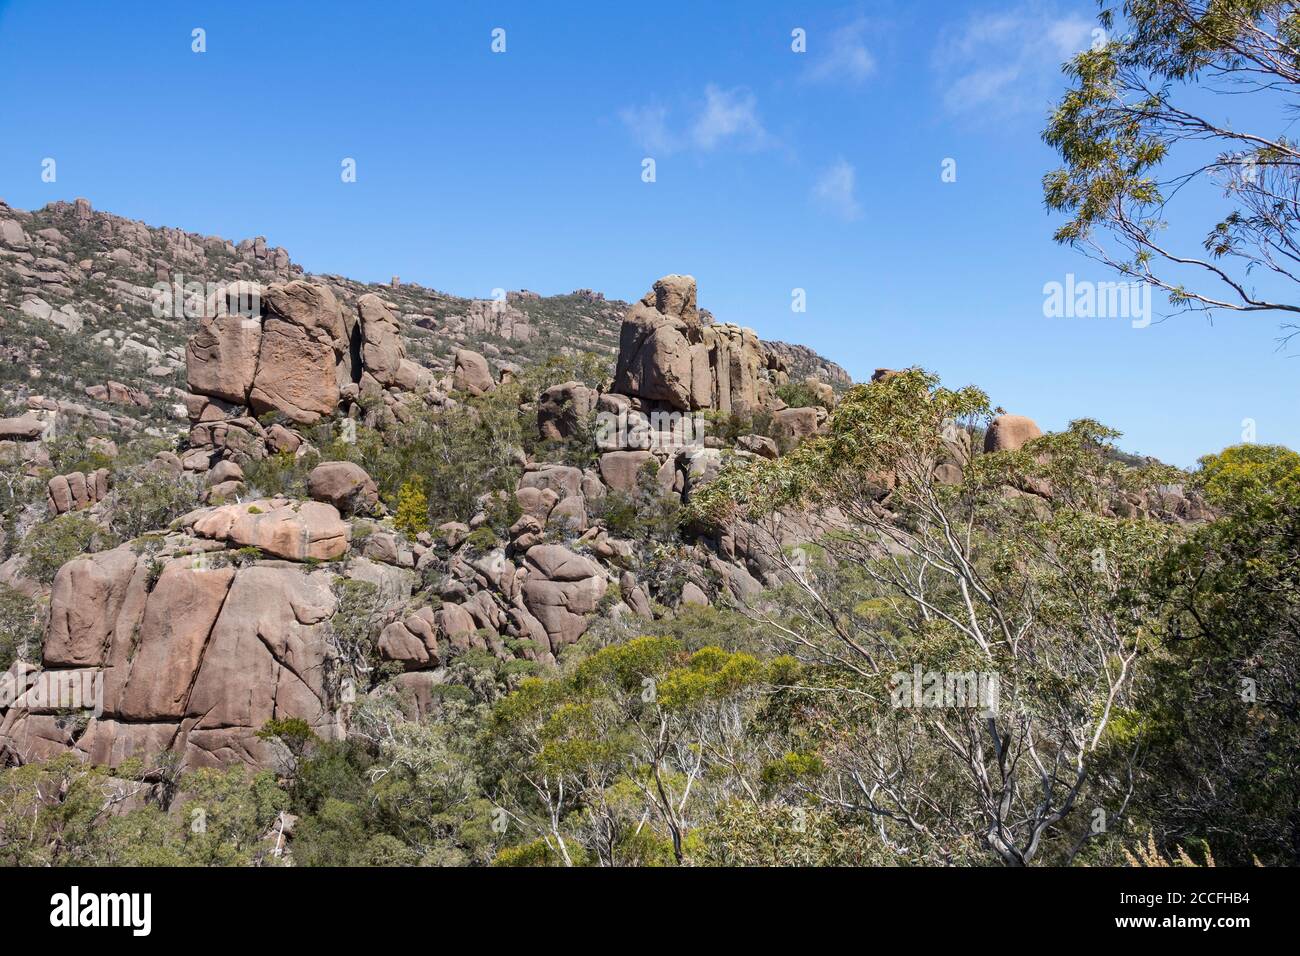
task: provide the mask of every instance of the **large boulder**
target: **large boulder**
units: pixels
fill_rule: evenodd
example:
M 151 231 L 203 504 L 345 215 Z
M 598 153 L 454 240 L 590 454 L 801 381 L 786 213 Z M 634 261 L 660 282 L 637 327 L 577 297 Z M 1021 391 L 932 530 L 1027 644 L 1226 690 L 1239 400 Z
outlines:
M 1042 435 L 1042 431 L 1032 419 L 1019 415 L 1004 414 L 995 418 L 990 425 L 985 436 L 984 451 L 988 453 L 1019 450 L 1025 443 Z
M 753 330 L 729 324 L 710 324 L 703 322 L 696 303 L 696 287 L 693 277 L 672 275 L 659 280 L 648 294 L 629 309 L 622 325 L 613 391 L 681 411 L 712 409 L 730 413 L 769 407 L 775 404 L 774 384 L 785 374 L 779 367 L 779 358 L 769 355 Z
M 476 351 L 465 349 L 457 349 L 454 358 L 454 373 L 453 384 L 456 389 L 475 395 L 484 395 L 496 386 L 485 357 Z
M 308 475 L 308 494 L 315 500 L 330 503 L 343 514 L 368 513 L 375 508 L 379 500 L 377 486 L 365 470 L 355 463 L 343 461 L 322 462 Z
M 197 332 L 189 339 L 186 348 L 187 380 L 190 392 L 241 405 L 245 405 L 256 374 L 262 338 L 262 325 L 260 319 L 228 314 L 201 318 Z
M 46 667 L 83 667 L 104 665 L 106 653 L 113 639 L 118 618 L 137 567 L 138 559 L 127 544 L 115 549 L 74 559 L 61 567 L 54 578 L 50 600 L 50 611 L 43 649 L 43 660 Z
M 524 473 L 518 484 L 519 488 L 550 489 L 560 499 L 582 493 L 584 474 L 580 469 L 571 466 L 553 465 Z
M 601 479 L 610 488 L 626 494 L 634 493 L 637 489 L 640 473 L 647 464 L 656 460 L 654 453 L 647 451 L 613 451 L 602 454 L 598 463 Z
M 656 311 L 669 316 L 679 318 L 689 326 L 699 325 L 700 320 L 696 301 L 697 297 L 696 281 L 693 276 L 673 274 L 661 278 L 654 283 L 652 291 Z
M 434 615 L 439 635 L 444 638 L 449 646 L 459 652 L 472 648 L 484 649 L 486 645 L 477 635 L 478 625 L 470 611 L 463 605 L 447 602 Z
M 717 324 L 703 328 L 703 352 L 697 351 L 695 358 L 696 392 L 694 396 L 694 407 L 739 413 L 773 405 L 775 401 L 774 387 L 767 375 L 768 358 L 756 333 L 751 329 L 729 324 Z M 707 385 L 707 395 L 701 390 Z
M 400 337 L 400 328 L 396 318 L 379 296 L 371 293 L 361 297 L 358 302 L 362 341 L 361 356 L 363 366 L 381 385 L 388 386 L 398 385 L 403 378 L 413 379 L 417 376 L 413 370 L 412 363 L 406 362 L 405 348 Z
M 302 717 L 321 737 L 333 736 L 332 694 L 327 688 L 327 661 L 333 656 L 328 621 L 336 609 L 329 571 L 304 572 L 291 566 L 255 565 L 238 570 L 216 621 L 187 702 L 186 716 L 198 720 L 195 730 L 213 730 L 211 734 L 199 734 L 194 762 L 202 765 L 228 762 L 213 754 L 214 742 L 225 748 L 233 742 L 215 731 L 234 729 L 238 748 L 254 746 L 245 742 L 274 717 Z
M 186 397 L 187 409 L 192 422 L 213 421 L 240 414 L 228 406 L 248 406 L 257 414 L 275 410 L 298 424 L 312 424 L 336 411 L 345 388 L 354 398 L 356 384 L 414 390 L 428 386 L 433 380 L 428 370 L 407 359 L 397 319 L 387 305 L 373 293 L 360 297 L 355 315 L 347 311 L 329 286 L 298 279 L 245 293 L 250 283 L 233 283 L 210 295 L 199 329 L 186 345 L 187 375 L 193 399 Z
M 827 411 L 820 406 L 781 409 L 773 414 L 773 428 L 779 437 L 791 442 L 798 442 L 816 433 L 827 417 Z
M 140 628 L 140 642 L 131 659 L 131 669 L 116 713 L 125 719 L 137 721 L 179 720 L 185 713 L 191 688 L 206 646 L 235 575 L 234 568 L 202 570 L 174 561 L 165 568 L 150 594 Z
M 47 509 L 52 517 L 75 510 L 87 508 L 99 502 L 107 495 L 109 482 L 109 472 L 105 467 L 89 473 L 75 472 L 51 478 L 47 484 Z
M 328 622 L 336 609 L 329 570 L 311 571 L 279 561 L 239 567 L 217 566 L 172 551 L 156 556 L 136 555 L 125 546 L 71 561 L 56 576 L 43 655 L 45 670 L 29 676 L 25 692 L 0 714 L 0 750 L 9 761 L 45 760 L 72 750 L 93 763 L 115 767 L 132 756 L 151 762 L 169 750 L 178 756 L 181 769 L 244 763 L 258 767 L 272 766 L 273 750 L 257 734 L 271 718 L 301 718 L 320 736 L 331 740 L 341 733 L 341 697 Z M 72 687 L 80 696 L 70 700 L 59 689 Z M 169 548 L 186 540 L 172 535 Z
M 289 283 L 270 285 L 262 295 L 268 312 L 310 333 L 323 332 L 325 337 L 337 348 L 341 349 L 346 343 L 348 338 L 343 309 L 329 287 L 301 280 L 296 280 Z
M 574 435 L 595 411 L 597 395 L 595 390 L 578 381 L 571 381 L 552 386 L 541 393 L 538 403 L 538 427 L 541 438 L 551 440 L 560 440 Z
M 309 331 L 300 325 L 269 317 L 263 325 L 262 338 L 257 369 L 247 401 L 255 413 L 278 411 L 299 424 L 315 424 L 321 417 L 334 413 L 339 401 L 339 388 L 335 371 L 335 353 L 327 333 Z
M 43 420 L 33 414 L 27 414 L 20 417 L 0 419 L 0 440 L 11 440 L 28 441 L 40 438 L 47 426 Z
M 630 309 L 622 325 L 620 336 L 620 346 L 613 389 L 620 393 L 654 401 L 661 401 L 678 410 L 689 410 L 692 406 L 692 362 L 691 343 L 686 339 L 687 323 L 679 317 L 667 315 L 654 308 L 654 292 Z
M 29 238 L 19 222 L 11 219 L 0 220 L 0 243 L 12 249 L 25 250 L 29 247 Z
M 417 670 L 436 667 L 442 663 L 442 652 L 438 643 L 438 623 L 435 611 L 429 607 L 423 607 L 386 626 L 381 633 L 378 646 L 381 655 L 384 659 L 401 663 L 408 670 Z
M 351 534 L 351 526 L 342 520 L 334 505 L 321 502 L 292 502 L 282 498 L 219 506 L 193 512 L 181 519 L 181 527 L 190 527 L 197 536 L 230 543 L 236 547 L 255 547 L 268 555 L 296 561 L 337 559 L 347 552 Z
M 560 545 L 537 544 L 527 550 L 524 563 L 529 572 L 523 587 L 523 601 L 529 612 L 545 629 L 552 653 L 557 654 L 564 646 L 576 642 L 587 629 L 589 615 L 594 612 L 607 587 L 605 575 L 597 563 Z
M 740 436 L 737 440 L 736 445 L 737 449 L 763 458 L 774 459 L 779 457 L 779 450 L 777 445 L 770 437 L 754 434 Z

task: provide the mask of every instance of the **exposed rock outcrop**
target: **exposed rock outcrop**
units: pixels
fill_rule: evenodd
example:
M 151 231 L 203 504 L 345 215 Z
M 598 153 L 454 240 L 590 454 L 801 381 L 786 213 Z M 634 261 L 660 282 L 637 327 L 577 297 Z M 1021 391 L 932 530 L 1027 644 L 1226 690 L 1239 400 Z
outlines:
M 0 719 L 0 750 L 12 761 L 45 760 L 68 748 L 94 763 L 113 767 L 134 756 L 152 762 L 167 750 L 178 754 L 182 769 L 243 763 L 271 766 L 275 748 L 256 734 L 272 718 L 301 718 L 326 740 L 342 732 L 335 688 L 330 687 L 328 662 L 334 655 L 326 623 L 336 608 L 328 573 L 285 564 L 261 564 L 242 568 L 206 566 L 189 554 L 152 559 L 123 547 L 71 561 L 56 575 L 43 654 L 44 670 L 25 678 L 29 685 Z M 67 719 L 71 691 L 90 720 Z M 154 581 L 153 562 L 164 562 Z
M 764 351 L 754 331 L 736 325 L 702 324 L 697 304 L 695 280 L 689 276 L 670 275 L 656 282 L 652 291 L 630 309 L 623 323 L 613 391 L 681 410 L 713 409 L 724 412 L 751 410 L 774 404 L 774 388 L 786 380 L 786 372 L 778 355 Z
M 482 395 L 492 390 L 495 384 L 486 359 L 480 353 L 466 349 L 460 349 L 455 352 L 454 387 L 458 390 L 467 392 L 472 395 Z
M 87 474 L 78 471 L 52 477 L 47 484 L 47 508 L 52 517 L 72 511 L 88 508 L 99 502 L 108 494 L 109 484 L 109 471 L 105 468 L 101 468 Z
M 190 529 L 198 536 L 244 548 L 255 548 L 267 555 L 297 561 L 326 561 L 341 557 L 347 550 L 351 535 L 351 526 L 342 520 L 337 509 L 332 505 L 317 501 L 301 502 L 279 498 L 213 507 L 190 513 L 179 520 L 180 527 Z
M 575 380 L 552 386 L 541 393 L 538 403 L 538 428 L 543 439 L 560 440 L 575 435 L 594 412 L 598 395 L 595 390 Z
M 363 468 L 351 462 L 335 461 L 321 463 L 308 475 L 308 493 L 315 500 L 330 503 L 343 514 L 366 513 L 373 511 L 380 501 L 377 486 Z
M 1032 419 L 1019 415 L 1004 414 L 997 417 L 992 421 L 985 435 L 984 452 L 1017 451 L 1027 442 L 1042 435 L 1042 431 Z

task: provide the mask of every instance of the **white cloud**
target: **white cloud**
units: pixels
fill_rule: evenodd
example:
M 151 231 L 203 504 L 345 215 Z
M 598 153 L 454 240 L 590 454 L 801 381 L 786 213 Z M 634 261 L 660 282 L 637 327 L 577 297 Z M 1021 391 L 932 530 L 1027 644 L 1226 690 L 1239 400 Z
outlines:
M 1093 31 L 1096 27 L 1095 23 L 1078 16 L 1068 16 L 1052 22 L 1048 28 L 1048 40 L 1055 45 L 1057 57 L 1063 62 L 1091 45 Z
M 704 150 L 712 150 L 727 140 L 751 146 L 761 145 L 766 139 L 767 135 L 757 115 L 755 98 L 752 93 L 741 89 L 725 91 L 710 83 L 705 92 L 705 104 L 692 127 L 692 138 L 696 146 Z
M 856 196 L 856 172 L 854 167 L 842 158 L 837 160 L 821 174 L 813 188 L 813 195 L 818 204 L 833 214 L 847 221 L 851 221 L 860 217 L 862 210 Z
M 875 72 L 877 62 L 863 40 L 869 24 L 864 18 L 832 32 L 826 39 L 824 52 L 819 52 L 816 34 L 810 36 L 808 56 L 812 62 L 805 73 L 805 79 L 811 82 L 841 82 L 860 83 Z
M 1014 94 L 1014 87 L 1021 77 L 1021 68 L 1009 65 L 1002 67 L 988 67 L 976 69 L 959 77 L 946 91 L 944 97 L 945 105 L 953 112 L 964 113 L 989 103 L 1007 103 Z
M 680 112 L 682 119 L 674 119 L 670 108 L 659 106 L 631 107 L 620 111 L 619 117 L 640 145 L 650 154 L 665 155 L 687 149 L 709 152 L 724 147 L 756 149 L 771 145 L 771 139 L 758 114 L 756 97 L 745 88 L 726 90 L 712 83 L 705 88 L 703 100 Z
M 1060 65 L 1089 46 L 1095 24 L 1079 15 L 1062 14 L 1044 3 L 1034 2 L 993 14 L 976 14 L 942 36 L 932 59 L 942 89 L 945 108 L 954 113 L 1003 114 L 1045 110 L 1061 82 Z
M 659 106 L 629 107 L 620 112 L 620 118 L 632 133 L 641 147 L 649 153 L 666 154 L 675 150 L 676 145 L 667 125 L 668 108 Z

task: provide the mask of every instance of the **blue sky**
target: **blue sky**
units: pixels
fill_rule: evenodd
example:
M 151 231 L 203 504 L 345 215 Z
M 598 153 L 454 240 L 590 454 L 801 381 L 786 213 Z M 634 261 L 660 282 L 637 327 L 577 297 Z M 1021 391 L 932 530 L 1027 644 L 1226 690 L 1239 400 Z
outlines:
M 999 404 L 1053 429 L 1086 415 L 1123 430 L 1122 446 L 1183 465 L 1241 439 L 1243 419 L 1254 419 L 1257 440 L 1300 446 L 1295 352 L 1276 352 L 1280 318 L 1181 316 L 1137 330 L 1124 319 L 1047 319 L 1042 312 L 1046 281 L 1111 279 L 1101 267 L 1050 240 L 1055 221 L 1042 208 L 1040 180 L 1055 158 L 1039 138 L 1047 108 L 1063 86 L 1058 64 L 1089 41 L 1095 7 L 1089 0 L 1004 2 L 538 4 L 534 3 L 38 3 L 0 2 L 0 198 L 23 209 L 84 195 L 97 207 L 146 221 L 236 239 L 263 233 L 310 270 L 383 281 L 394 275 L 461 295 L 488 296 L 496 286 L 556 293 L 589 286 L 626 300 L 638 297 L 663 273 L 696 275 L 701 306 L 769 337 L 807 343 L 865 380 L 876 367 L 925 366 L 951 385 L 978 384 Z M 40 181 L 45 157 L 57 159 L 57 182 Z M 357 182 L 341 182 L 343 159 L 356 160 Z M 193 29 L 206 30 L 206 53 L 191 51 Z M 794 28 L 806 30 L 807 52 L 791 50 Z M 807 312 L 790 309 L 795 288 L 806 290 Z M 944 159 L 956 160 L 956 182 L 941 180 Z M 495 28 L 505 29 L 505 53 L 490 49 Z M 655 182 L 641 181 L 646 157 L 655 159 Z

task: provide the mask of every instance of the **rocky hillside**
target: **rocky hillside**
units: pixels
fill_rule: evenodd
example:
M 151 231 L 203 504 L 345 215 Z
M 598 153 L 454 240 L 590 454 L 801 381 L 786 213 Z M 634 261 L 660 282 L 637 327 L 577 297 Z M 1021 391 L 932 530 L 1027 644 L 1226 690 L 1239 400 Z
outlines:
M 594 292 L 473 302 L 399 283 L 379 287 L 299 271 L 281 250 L 140 227 L 76 204 L 3 219 L 5 406 L 0 429 L 0 771 L 15 779 L 75 776 L 106 824 L 82 839 L 97 860 L 151 859 L 150 843 L 111 837 L 144 818 L 167 822 L 152 837 L 186 860 L 214 849 L 186 834 L 184 812 L 219 780 L 230 800 L 257 799 L 230 859 L 258 862 L 636 862 L 769 860 L 769 839 L 739 840 L 754 800 L 775 801 L 802 842 L 807 817 L 830 842 L 807 846 L 808 860 L 897 862 L 875 823 L 826 813 L 853 774 L 898 775 L 874 763 L 909 720 L 908 747 L 946 720 L 928 761 L 952 759 L 947 742 L 989 726 L 965 703 L 910 715 L 895 683 L 922 669 L 916 654 L 952 654 L 944 670 L 978 677 L 969 662 L 998 660 L 978 703 L 1023 669 L 1055 750 L 1087 754 L 1073 723 L 1104 699 L 1113 666 L 1147 633 L 1145 596 L 1128 586 L 1215 519 L 1201 491 L 1159 463 L 1118 459 L 1104 427 L 1085 419 L 1048 436 L 1029 417 L 1000 413 L 979 389 L 946 390 L 922 370 L 877 370 L 871 383 L 852 387 L 832 362 L 709 316 L 689 275 L 662 276 L 637 303 L 610 303 Z M 15 788 L 0 817 L 26 821 L 36 803 L 73 801 L 40 784 Z M 983 778 L 963 763 L 944 777 L 944 794 Z M 39 835 L 22 859 L 43 860 L 57 842 Z M 967 859 L 925 844 L 916 852 L 936 863 Z M 1051 812 L 1052 782 L 1026 813 Z M 990 851 L 1023 863 L 1010 837 Z M 1073 680 L 1085 689 L 1064 705 L 1057 689 Z M 186 289 L 180 273 L 224 276 Z M 567 797 L 537 784 L 559 771 Z M 1018 710 L 997 723 L 1020 734 Z M 980 659 L 953 642 L 968 633 Z M 977 825 L 931 820 L 963 834 Z
M 550 299 L 518 291 L 498 301 L 466 300 L 408 284 L 369 286 L 338 276 L 309 276 L 261 237 L 236 243 L 123 220 L 78 201 L 28 213 L 0 207 L 5 409 L 0 431 L 9 482 L 0 587 L 36 602 L 40 651 L 19 647 L 0 726 L 0 747 L 10 761 L 42 760 L 70 748 L 107 767 L 172 751 L 185 767 L 270 764 L 274 750 L 259 734 L 268 721 L 303 720 L 322 740 L 343 736 L 356 693 L 401 693 L 428 702 L 459 655 L 474 652 L 546 668 L 600 619 L 669 614 L 674 607 L 754 595 L 780 578 L 746 539 L 704 540 L 678 531 L 676 511 L 733 456 L 775 456 L 821 426 L 847 374 L 803 347 L 764 343 L 749 329 L 717 322 L 697 305 L 693 278 L 666 276 L 637 304 L 611 302 L 589 289 Z M 483 437 L 502 446 L 500 475 L 476 474 L 455 488 L 460 505 L 423 493 L 440 470 L 388 474 L 379 449 L 407 449 L 426 426 L 443 435 L 501 413 L 509 422 Z M 99 703 L 91 720 L 69 717 L 49 684 L 93 689 Z M 791 408 L 781 394 L 810 400 Z
M 389 285 L 364 284 L 336 275 L 307 276 L 283 248 L 268 245 L 264 236 L 235 241 L 146 224 L 93 209 L 87 200 L 56 202 L 32 213 L 0 204 L 0 413 L 14 415 L 30 410 L 58 413 L 71 432 L 146 432 L 157 435 L 184 424 L 185 346 L 206 299 L 218 285 L 240 280 L 268 284 L 305 276 L 326 285 L 349 307 L 366 294 L 381 294 L 392 313 L 411 360 L 435 371 L 448 369 L 455 348 L 470 348 L 486 356 L 494 370 L 519 369 L 554 356 L 592 352 L 607 361 L 612 375 L 620 327 L 629 305 L 584 288 L 568 295 L 544 297 L 525 291 L 508 292 L 500 301 L 462 298 L 394 279 Z M 845 370 L 803 347 L 774 342 L 764 346 L 778 355 L 796 381 L 811 375 L 840 389 L 852 382 Z

